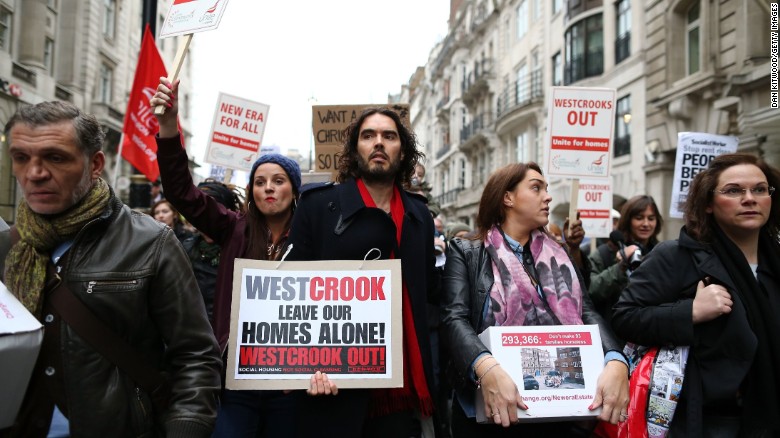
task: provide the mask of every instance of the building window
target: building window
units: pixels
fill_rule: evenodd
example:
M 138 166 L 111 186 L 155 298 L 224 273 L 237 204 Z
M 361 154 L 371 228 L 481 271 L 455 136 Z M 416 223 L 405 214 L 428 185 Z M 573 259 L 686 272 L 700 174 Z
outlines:
M 552 62 L 552 69 L 553 67 L 552 76 L 552 86 L 560 86 L 563 82 L 563 69 L 561 52 L 560 51 L 553 55 Z
M 48 72 L 53 75 L 54 71 L 54 40 L 49 37 L 45 38 L 43 63 Z
M 535 21 L 539 20 L 542 16 L 543 12 L 543 6 L 542 0 L 534 0 L 534 7 L 533 14 L 534 21 Z
M 603 74 L 603 37 L 602 14 L 597 14 L 589 17 L 573 25 L 565 34 L 565 49 L 564 84 L 567 85 L 586 78 Z
M 555 14 L 563 8 L 563 0 L 552 0 L 552 12 L 553 16 Z
M 47 6 L 52 9 L 55 10 L 56 10 L 57 2 L 56 0 L 47 0 Z
M 698 72 L 700 68 L 700 4 L 698 1 L 690 7 L 687 12 L 686 41 L 686 59 L 687 71 L 688 75 Z
M 0 7 L 0 48 L 9 51 L 10 49 L 11 27 L 12 21 L 12 15 L 10 11 L 4 7 Z
M 104 0 L 104 11 L 103 30 L 104 36 L 110 38 L 114 38 L 115 33 L 116 15 L 116 0 Z
M 524 132 L 516 137 L 517 146 L 516 151 L 516 162 L 521 163 L 528 161 L 527 146 L 527 134 L 528 133 Z
M 524 0 L 522 0 L 517 8 L 517 39 L 519 40 L 524 37 L 528 30 L 528 3 Z
M 615 47 L 615 53 L 616 63 L 618 63 L 630 56 L 631 34 L 631 17 L 630 0 L 619 0 L 616 6 L 617 24 L 617 37 Z
M 465 187 L 466 177 L 466 163 L 465 159 L 459 159 L 460 169 L 458 181 L 458 187 L 462 189 Z
M 630 94 L 616 101 L 615 130 L 614 148 L 613 153 L 614 157 L 618 157 L 630 154 L 631 148 L 631 133 L 630 129 L 631 113 Z
M 503 52 L 506 53 L 510 50 L 510 35 L 511 37 L 510 20 L 507 16 L 504 21 L 503 32 Z
M 518 105 L 524 105 L 529 99 L 530 84 L 528 80 L 528 67 L 525 63 L 517 70 L 516 95 L 516 101 Z
M 100 69 L 99 74 L 98 101 L 105 104 L 111 104 L 112 100 L 113 78 L 113 69 L 105 63 L 102 63 Z

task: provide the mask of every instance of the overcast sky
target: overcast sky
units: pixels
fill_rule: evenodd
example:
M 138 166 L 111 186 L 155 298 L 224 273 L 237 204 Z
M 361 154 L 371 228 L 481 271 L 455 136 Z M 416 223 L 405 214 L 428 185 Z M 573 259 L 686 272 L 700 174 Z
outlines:
M 193 94 L 192 98 L 193 156 L 201 164 L 206 164 L 197 172 L 207 176 L 210 166 L 202 161 L 219 91 L 270 105 L 263 145 L 280 145 L 283 150 L 297 148 L 306 156 L 310 147 L 312 96 L 322 105 L 385 103 L 388 93 L 397 94 L 418 66 L 425 65 L 432 47 L 446 36 L 450 0 L 330 0 L 277 1 L 257 0 L 230 0 L 218 29 L 195 34 L 192 43 Z

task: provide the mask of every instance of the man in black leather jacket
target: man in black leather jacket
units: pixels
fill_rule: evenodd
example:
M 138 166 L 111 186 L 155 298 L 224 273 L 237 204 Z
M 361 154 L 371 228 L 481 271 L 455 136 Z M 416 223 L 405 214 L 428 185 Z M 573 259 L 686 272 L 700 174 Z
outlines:
M 13 233 L 17 236 L 6 258 L 5 281 L 9 289 L 44 325 L 44 341 L 20 412 L 13 427 L 0 435 L 34 437 L 46 437 L 51 424 L 66 424 L 70 435 L 82 437 L 209 437 L 215 420 L 217 395 L 220 387 L 218 351 L 188 259 L 172 231 L 148 216 L 129 210 L 100 176 L 106 160 L 101 149 L 105 137 L 97 120 L 65 102 L 46 102 L 20 109 L 5 128 L 15 176 L 24 194 Z M 119 366 L 110 361 L 67 322 L 69 310 L 50 297 L 71 294 L 108 329 L 124 340 L 153 369 L 165 375 L 170 392 L 168 403 L 152 403 L 152 395 Z M 56 287 L 61 281 L 70 291 Z

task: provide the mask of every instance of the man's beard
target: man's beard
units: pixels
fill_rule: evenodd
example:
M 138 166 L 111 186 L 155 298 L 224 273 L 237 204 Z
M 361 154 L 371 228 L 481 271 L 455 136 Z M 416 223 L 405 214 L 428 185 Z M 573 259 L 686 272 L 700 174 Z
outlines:
M 390 183 L 394 182 L 401 168 L 401 162 L 400 158 L 390 161 L 390 166 L 386 169 L 376 165 L 372 167 L 369 161 L 364 160 L 362 156 L 357 155 L 358 167 L 360 177 L 365 181 L 376 183 Z

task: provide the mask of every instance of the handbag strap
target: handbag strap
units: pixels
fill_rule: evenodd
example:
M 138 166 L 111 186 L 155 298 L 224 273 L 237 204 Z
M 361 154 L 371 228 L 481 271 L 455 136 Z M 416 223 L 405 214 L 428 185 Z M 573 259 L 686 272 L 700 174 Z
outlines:
M 66 286 L 66 282 L 55 273 L 60 282 L 50 294 L 49 301 L 57 310 L 64 321 L 81 337 L 105 358 L 111 362 L 125 373 L 149 394 L 153 394 L 164 385 L 165 380 L 160 371 L 152 367 L 146 357 L 137 350 L 104 323 Z

